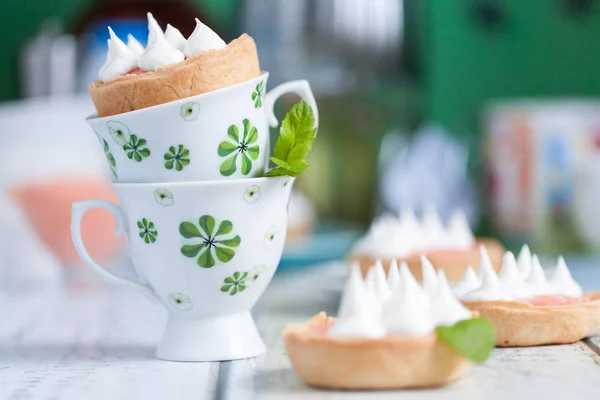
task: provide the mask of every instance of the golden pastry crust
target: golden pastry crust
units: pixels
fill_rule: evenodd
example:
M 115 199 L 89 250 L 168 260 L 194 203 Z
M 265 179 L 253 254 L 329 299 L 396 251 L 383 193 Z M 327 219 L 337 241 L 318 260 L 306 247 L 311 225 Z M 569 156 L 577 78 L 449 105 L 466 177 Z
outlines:
M 510 347 L 533 346 L 553 344 L 569 344 L 600 333 L 600 292 L 595 293 L 589 293 L 590 301 L 581 303 L 551 306 L 534 306 L 528 303 L 516 301 L 472 301 L 464 302 L 465 306 L 471 310 L 490 320 L 496 328 L 497 334 L 496 347 Z
M 443 269 L 449 281 L 458 281 L 466 271 L 468 266 L 472 266 L 477 272 L 480 260 L 479 246 L 483 244 L 486 246 L 494 270 L 498 272 L 501 267 L 503 254 L 505 250 L 501 243 L 496 240 L 487 238 L 477 239 L 476 243 L 471 249 L 455 251 L 434 251 L 423 254 L 429 259 L 436 270 Z M 396 258 L 399 263 L 405 260 L 411 272 L 418 281 L 422 281 L 422 275 L 420 254 L 415 253 L 406 258 Z M 350 256 L 350 263 L 357 261 L 360 265 L 363 276 L 366 276 L 368 269 L 377 262 L 372 256 L 361 254 L 354 254 Z M 382 259 L 382 263 L 386 273 L 388 272 L 391 261 L 391 259 Z
M 393 389 L 442 386 L 462 376 L 469 368 L 470 362 L 440 341 L 434 333 L 420 338 L 411 338 L 392 335 L 381 339 L 343 338 L 333 338 L 325 334 L 326 328 L 336 320 L 321 312 L 305 324 L 289 324 L 283 332 L 287 353 L 294 369 L 301 379 L 309 385 L 323 388 L 361 390 L 370 389 Z
M 117 77 L 106 82 L 96 81 L 88 86 L 91 97 L 96 107 L 99 117 L 104 117 L 141 109 L 212 91 L 236 84 L 259 76 L 261 72 L 255 42 L 249 35 L 245 34 L 229 43 L 225 48 L 218 50 L 210 50 L 188 58 L 180 63 L 165 66 L 153 71 L 137 74 L 129 74 Z

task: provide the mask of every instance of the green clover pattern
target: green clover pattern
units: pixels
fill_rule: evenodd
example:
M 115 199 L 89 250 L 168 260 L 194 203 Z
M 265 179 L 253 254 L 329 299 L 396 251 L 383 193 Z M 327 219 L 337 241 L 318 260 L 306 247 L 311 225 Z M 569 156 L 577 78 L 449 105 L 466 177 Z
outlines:
M 243 175 L 248 175 L 252 169 L 252 163 L 258 159 L 259 155 L 259 147 L 256 143 L 258 139 L 258 132 L 255 126 L 254 128 L 248 119 L 244 119 L 243 124 L 244 130 L 243 135 L 240 139 L 239 130 L 237 125 L 231 125 L 228 130 L 227 134 L 230 139 L 221 142 L 218 148 L 218 155 L 225 158 L 220 167 L 220 171 L 223 176 L 231 176 L 236 172 L 238 155 L 241 155 L 241 171 Z
M 246 288 L 246 280 L 248 277 L 248 272 L 241 273 L 236 270 L 233 275 L 225 278 L 223 284 L 221 288 L 221 292 L 228 293 L 232 296 L 238 293 L 243 292 Z
M 123 149 L 128 158 L 133 160 L 137 162 L 141 162 L 145 158 L 149 157 L 151 153 L 149 149 L 146 146 L 147 141 L 145 139 L 139 138 L 134 134 L 130 134 L 129 142 L 124 145 Z
M 145 217 L 141 220 L 137 221 L 137 225 L 139 229 L 139 235 L 142 240 L 147 244 L 153 243 L 157 240 L 158 232 L 155 228 L 154 222 L 148 221 Z
M 176 147 L 171 145 L 168 152 L 164 154 L 165 164 L 165 168 L 171 170 L 175 168 L 176 171 L 182 171 L 184 167 L 190 164 L 190 151 L 181 144 Z
M 185 257 L 192 258 L 197 258 L 197 265 L 203 268 L 213 268 L 216 264 L 215 256 L 220 263 L 227 263 L 233 259 L 235 255 L 234 249 L 240 245 L 241 239 L 239 235 L 231 236 L 233 229 L 233 225 L 231 221 L 227 220 L 223 220 L 215 230 L 216 222 L 215 218 L 209 215 L 204 215 L 198 219 L 198 227 L 192 222 L 182 222 L 179 227 L 180 234 L 186 239 L 200 239 L 200 243 L 188 244 L 181 247 L 181 252 Z
M 264 97 L 264 81 L 260 81 L 257 85 L 254 92 L 252 94 L 252 100 L 254 101 L 254 105 L 257 109 L 261 107 L 263 103 Z
M 105 156 L 109 164 L 111 170 L 115 178 L 117 178 L 116 167 L 116 161 L 110 149 L 109 145 L 105 139 L 102 139 L 104 151 Z

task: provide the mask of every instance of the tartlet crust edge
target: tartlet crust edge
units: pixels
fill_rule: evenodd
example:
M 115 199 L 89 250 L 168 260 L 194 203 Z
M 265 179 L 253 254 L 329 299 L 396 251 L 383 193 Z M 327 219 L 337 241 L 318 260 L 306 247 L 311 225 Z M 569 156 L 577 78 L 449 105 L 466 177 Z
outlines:
M 496 347 L 515 347 L 573 343 L 600 333 L 600 291 L 585 294 L 591 296 L 589 302 L 552 306 L 534 306 L 528 303 L 516 301 L 469 301 L 463 302 L 466 307 L 491 321 L 496 328 L 497 336 Z

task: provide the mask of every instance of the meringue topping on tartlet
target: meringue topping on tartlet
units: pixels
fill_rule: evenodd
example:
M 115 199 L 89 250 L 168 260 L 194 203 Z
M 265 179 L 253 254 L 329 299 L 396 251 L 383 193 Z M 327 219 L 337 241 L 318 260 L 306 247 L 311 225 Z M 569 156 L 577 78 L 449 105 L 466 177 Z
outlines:
M 562 256 L 559 260 L 550 280 L 548 280 L 536 255 L 532 255 L 525 245 L 516 262 L 514 255 L 508 252 L 504 256 L 503 265 L 498 277 L 489 267 L 484 270 L 478 287 L 459 296 L 467 308 L 490 320 L 495 326 L 497 333 L 496 346 L 506 347 L 572 343 L 587 337 L 600 333 L 600 293 L 585 293 L 572 277 Z M 526 261 L 525 256 L 531 259 Z
M 465 271 L 471 266 L 477 269 L 479 265 L 479 258 L 478 247 L 482 245 L 486 246 L 493 266 L 496 271 L 500 268 L 504 248 L 499 242 L 493 239 L 478 239 L 474 237 L 464 213 L 460 211 L 455 211 L 445 227 L 435 209 L 429 207 L 424 210 L 422 219 L 418 219 L 412 210 L 403 210 L 399 216 L 385 215 L 375 219 L 367 233 L 356 244 L 351 252 L 350 261 L 360 263 L 364 276 L 372 264 L 380 259 L 386 273 L 394 259 L 399 262 L 405 261 L 412 273 L 420 282 L 423 278 L 420 265 L 420 256 L 425 255 L 439 269 L 444 269 L 448 281 L 458 281 Z
M 288 355 L 294 369 L 303 381 L 312 386 L 339 389 L 391 389 L 440 386 L 451 382 L 464 374 L 472 361 L 483 362 L 490 352 L 495 341 L 493 326 L 486 320 L 477 318 L 454 297 L 442 271 L 438 273 L 435 289 L 430 297 L 415 279 L 406 265 L 402 264 L 399 268 L 393 265 L 391 270 L 399 270 L 395 278 L 382 279 L 382 266 L 377 264 L 369 273 L 369 277 L 363 280 L 359 265 L 353 265 L 342 296 L 338 319 L 332 318 L 321 312 L 305 324 L 288 324 L 283 333 Z M 482 346 L 476 349 L 469 349 L 465 343 L 474 343 L 473 337 L 463 335 L 475 335 Z M 390 280 L 397 286 L 392 290 L 389 284 Z M 381 285 L 388 285 L 387 289 L 382 289 Z

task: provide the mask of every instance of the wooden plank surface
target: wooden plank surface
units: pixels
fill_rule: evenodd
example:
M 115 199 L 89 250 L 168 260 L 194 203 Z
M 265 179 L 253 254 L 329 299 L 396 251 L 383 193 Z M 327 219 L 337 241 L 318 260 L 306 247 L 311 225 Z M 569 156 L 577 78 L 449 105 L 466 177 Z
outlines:
M 323 309 L 329 313 L 336 313 L 343 273 L 333 269 L 309 269 L 302 273 L 282 275 L 276 279 L 255 310 L 257 322 L 268 348 L 267 354 L 255 359 L 221 363 L 173 363 L 154 359 L 154 348 L 162 332 L 167 313 L 138 294 L 114 290 L 86 292 L 46 291 L 0 291 L 0 399 L 177 399 L 330 399 L 361 398 L 404 399 L 522 399 L 526 398 L 563 399 L 569 398 L 597 400 L 600 396 L 600 357 L 584 342 L 572 345 L 514 349 L 498 349 L 485 365 L 474 367 L 465 377 L 445 388 L 402 392 L 355 393 L 312 390 L 298 380 L 287 359 L 280 333 L 286 323 L 293 321 L 303 321 Z

